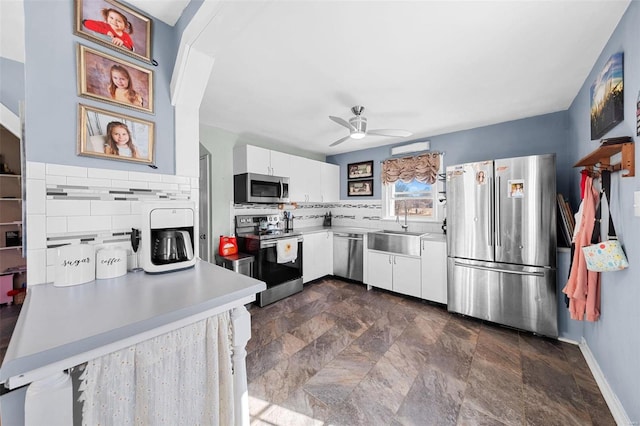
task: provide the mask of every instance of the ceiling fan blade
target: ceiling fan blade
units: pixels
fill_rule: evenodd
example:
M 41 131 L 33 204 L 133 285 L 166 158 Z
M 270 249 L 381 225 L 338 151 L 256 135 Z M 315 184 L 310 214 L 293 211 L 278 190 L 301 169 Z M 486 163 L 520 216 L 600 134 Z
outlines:
M 374 129 L 372 130 L 368 130 L 366 134 L 373 135 L 385 136 L 394 137 L 407 137 L 412 135 L 413 133 L 405 130 L 395 129 Z
M 338 124 L 339 124 L 349 129 L 350 130 L 355 130 L 355 129 L 350 123 L 343 119 L 339 117 L 331 116 L 329 116 L 330 119 Z
M 342 143 L 351 138 L 349 137 L 351 136 L 347 136 L 345 137 L 340 139 L 331 144 L 330 147 L 332 147 Z

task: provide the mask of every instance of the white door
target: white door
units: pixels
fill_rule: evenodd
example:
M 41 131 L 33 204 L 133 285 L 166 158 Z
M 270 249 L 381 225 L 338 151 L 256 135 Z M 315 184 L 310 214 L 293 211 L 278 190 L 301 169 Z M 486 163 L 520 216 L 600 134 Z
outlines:
M 199 257 L 207 262 L 211 262 L 210 237 L 211 220 L 210 203 L 210 162 L 211 156 L 208 154 L 201 157 L 199 163 Z

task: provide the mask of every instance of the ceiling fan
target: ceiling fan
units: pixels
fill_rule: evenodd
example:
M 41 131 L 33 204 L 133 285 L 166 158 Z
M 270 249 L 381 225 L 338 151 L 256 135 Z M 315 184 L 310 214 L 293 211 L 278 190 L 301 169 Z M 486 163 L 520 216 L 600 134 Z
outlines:
M 330 119 L 339 124 L 349 129 L 350 133 L 349 135 L 336 141 L 330 145 L 332 147 L 344 142 L 350 138 L 357 139 L 363 139 L 367 134 L 372 135 L 395 137 L 407 137 L 412 135 L 410 131 L 395 129 L 381 129 L 367 130 L 367 118 L 361 115 L 364 109 L 364 106 L 355 106 L 350 109 L 356 115 L 347 121 L 339 117 L 329 116 Z

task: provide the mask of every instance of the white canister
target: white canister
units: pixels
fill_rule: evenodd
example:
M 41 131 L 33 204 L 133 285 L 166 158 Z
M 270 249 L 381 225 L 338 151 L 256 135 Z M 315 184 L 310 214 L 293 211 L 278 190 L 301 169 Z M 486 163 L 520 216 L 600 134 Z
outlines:
M 54 285 L 59 287 L 80 284 L 95 280 L 95 250 L 93 245 L 78 244 L 59 247 L 57 251 L 57 259 Z
M 114 248 L 102 249 L 97 251 L 96 258 L 96 279 L 105 279 L 118 277 L 127 274 L 127 253 L 126 249 Z

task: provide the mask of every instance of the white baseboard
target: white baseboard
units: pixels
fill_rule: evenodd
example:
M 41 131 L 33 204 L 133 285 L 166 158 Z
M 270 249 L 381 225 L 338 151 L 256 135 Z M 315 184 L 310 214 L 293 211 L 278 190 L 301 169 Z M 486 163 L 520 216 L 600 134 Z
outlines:
M 632 425 L 631 421 L 619 400 L 609 385 L 595 358 L 589 348 L 585 339 L 582 338 L 579 346 L 584 357 L 609 408 L 614 419 L 618 425 Z
M 21 139 L 21 134 L 20 121 L 19 117 L 16 115 L 3 104 L 0 104 L 0 122 L 3 126 L 17 137 Z
M 580 343 L 577 341 L 562 337 L 558 337 L 558 340 L 563 342 L 578 346 L 580 346 Z

